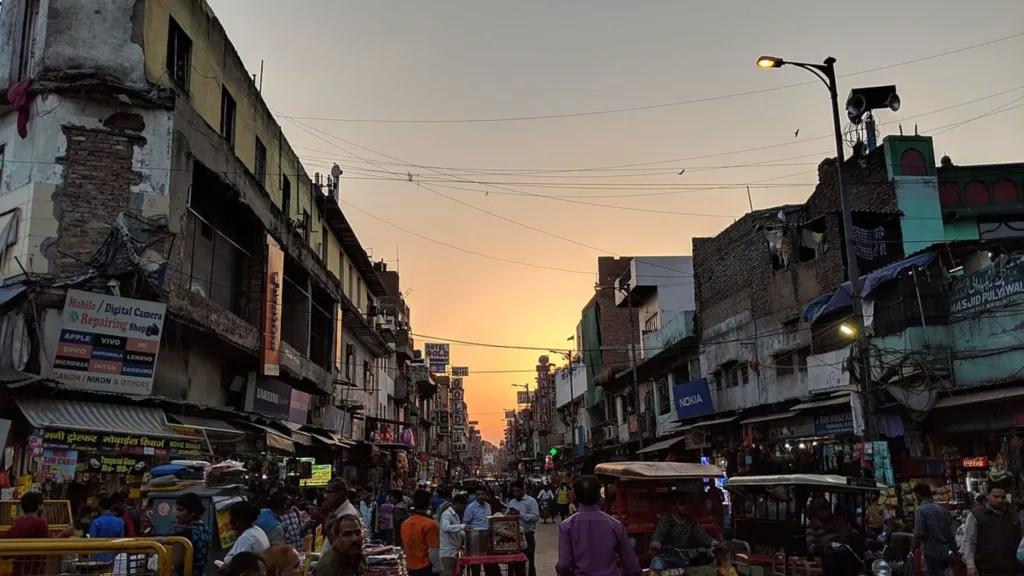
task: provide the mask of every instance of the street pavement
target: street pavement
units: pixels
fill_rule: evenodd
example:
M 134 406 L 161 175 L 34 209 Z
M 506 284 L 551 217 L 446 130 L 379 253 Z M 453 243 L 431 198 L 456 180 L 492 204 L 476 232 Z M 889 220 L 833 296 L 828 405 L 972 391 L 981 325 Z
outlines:
M 541 523 L 537 523 L 536 536 L 537 549 L 535 555 L 535 559 L 538 576 L 553 576 L 555 573 L 555 565 L 557 561 L 558 533 L 558 525 L 549 522 L 548 524 Z

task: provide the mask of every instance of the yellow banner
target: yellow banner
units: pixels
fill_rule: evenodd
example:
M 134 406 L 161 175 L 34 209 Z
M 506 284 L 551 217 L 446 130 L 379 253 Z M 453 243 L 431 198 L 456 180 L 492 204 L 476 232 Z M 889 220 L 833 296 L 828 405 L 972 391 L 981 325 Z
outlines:
M 222 549 L 229 549 L 235 542 L 237 537 L 233 529 L 230 524 L 229 513 L 229 508 L 225 508 L 216 512 L 217 527 L 220 543 Z

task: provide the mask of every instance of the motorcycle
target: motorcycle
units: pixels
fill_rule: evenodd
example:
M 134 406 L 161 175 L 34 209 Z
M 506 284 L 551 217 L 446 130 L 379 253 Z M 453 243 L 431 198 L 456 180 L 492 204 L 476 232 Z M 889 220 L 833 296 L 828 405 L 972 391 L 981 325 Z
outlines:
M 553 518 L 551 514 L 551 501 L 546 499 L 539 502 L 539 513 L 542 520 L 546 524 L 549 518 Z
M 651 568 L 645 571 L 646 576 L 685 576 L 719 575 L 721 568 L 720 550 L 714 548 L 710 549 L 706 548 L 685 549 L 663 548 L 651 561 Z

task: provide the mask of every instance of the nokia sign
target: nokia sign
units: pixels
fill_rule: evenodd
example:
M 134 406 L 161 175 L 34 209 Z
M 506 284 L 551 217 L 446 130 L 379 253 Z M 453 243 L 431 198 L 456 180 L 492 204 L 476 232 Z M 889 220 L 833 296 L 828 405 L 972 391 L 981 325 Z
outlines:
M 688 382 L 674 385 L 673 392 L 677 420 L 685 420 L 708 415 L 715 412 L 710 393 L 709 383 L 705 377 Z

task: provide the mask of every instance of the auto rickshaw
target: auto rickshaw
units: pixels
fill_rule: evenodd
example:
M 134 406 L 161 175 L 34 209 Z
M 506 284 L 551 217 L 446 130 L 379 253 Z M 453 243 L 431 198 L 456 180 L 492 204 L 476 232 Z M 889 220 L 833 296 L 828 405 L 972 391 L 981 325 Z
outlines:
M 673 491 L 691 492 L 694 518 L 713 538 L 720 540 L 722 533 L 722 500 L 713 479 L 724 477 L 722 470 L 716 466 L 692 463 L 670 462 L 618 462 L 598 464 L 594 471 L 604 485 L 604 511 L 622 522 L 632 540 L 642 567 L 649 567 L 652 556 L 650 550 L 651 539 L 660 518 L 670 510 Z M 688 574 L 694 571 L 687 569 Z
M 731 494 L 733 531 L 735 538 L 748 542 L 752 549 L 751 553 L 737 560 L 742 564 L 738 570 L 755 576 L 769 571 L 782 574 L 821 574 L 821 559 L 808 555 L 806 539 L 807 528 L 811 518 L 810 501 L 823 497 L 831 507 L 833 513 L 844 517 L 863 534 L 868 506 L 886 487 L 872 479 L 831 475 L 795 474 L 791 475 L 741 476 L 729 478 L 725 487 Z

